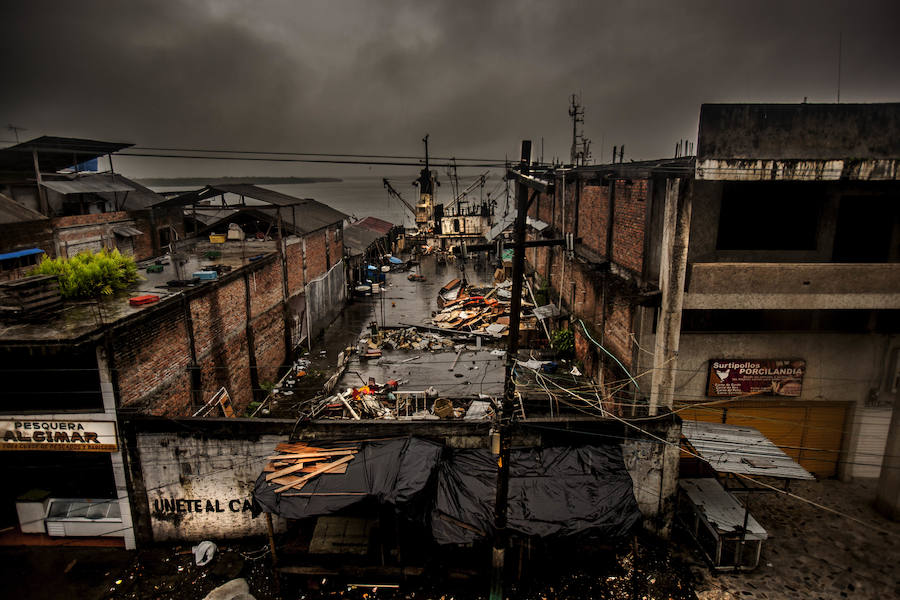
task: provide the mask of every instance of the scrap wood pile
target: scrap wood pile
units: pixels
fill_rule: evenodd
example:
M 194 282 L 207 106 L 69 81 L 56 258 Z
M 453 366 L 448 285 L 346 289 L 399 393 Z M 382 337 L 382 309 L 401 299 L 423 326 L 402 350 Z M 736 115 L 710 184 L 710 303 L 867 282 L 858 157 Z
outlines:
M 453 280 L 443 287 L 438 297 L 438 304 L 442 309 L 432 317 L 432 321 L 438 328 L 489 334 L 499 338 L 506 334 L 509 324 L 509 302 L 502 300 L 503 296 L 509 298 L 509 283 L 489 288 L 481 288 L 463 285 L 457 280 Z M 536 327 L 536 317 L 530 314 L 521 316 L 521 329 L 532 329 Z M 523 310 L 533 308 L 533 304 L 522 301 Z
M 275 449 L 279 454 L 267 457 L 270 461 L 264 469 L 266 481 L 272 485 L 278 486 L 274 492 L 289 495 L 298 493 L 306 483 L 324 474 L 342 474 L 346 472 L 348 464 L 359 450 L 358 444 L 351 444 L 341 448 L 325 449 L 298 443 L 283 443 L 277 445 Z

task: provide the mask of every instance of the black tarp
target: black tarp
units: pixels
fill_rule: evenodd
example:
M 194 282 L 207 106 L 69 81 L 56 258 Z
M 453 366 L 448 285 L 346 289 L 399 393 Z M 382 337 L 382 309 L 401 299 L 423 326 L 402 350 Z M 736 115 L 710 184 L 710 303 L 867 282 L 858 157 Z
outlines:
M 426 486 L 440 458 L 442 446 L 426 440 L 414 438 L 371 442 L 364 442 L 344 474 L 322 474 L 312 479 L 298 491 L 301 495 L 290 495 L 293 491 L 277 494 L 273 491 L 280 486 L 266 482 L 265 472 L 261 473 L 256 483 L 253 496 L 255 501 L 263 511 L 273 513 L 285 518 L 296 519 L 331 514 L 358 502 L 373 498 L 382 503 L 402 505 L 412 501 Z
M 641 517 L 633 492 L 632 480 L 627 471 L 618 445 L 559 447 L 511 450 L 508 525 L 511 530 L 523 534 L 543 537 L 572 535 L 588 530 L 609 537 L 625 536 Z M 496 457 L 485 450 L 456 450 L 447 454 L 439 466 L 435 504 L 432 514 L 432 530 L 435 541 L 441 544 L 469 543 L 492 534 L 496 480 Z
M 363 443 L 344 474 L 324 474 L 312 479 L 299 492 L 303 495 L 275 494 L 276 485 L 266 482 L 264 472 L 259 475 L 254 492 L 255 504 L 262 510 L 291 520 L 330 514 L 368 499 L 417 511 L 424 505 L 431 505 L 431 527 L 434 540 L 441 544 L 469 543 L 492 535 L 497 471 L 496 457 L 486 450 L 451 450 L 418 437 L 393 440 Z M 589 530 L 607 537 L 624 537 L 641 518 L 633 492 L 632 480 L 624 465 L 620 445 L 515 449 L 511 451 L 508 525 L 511 530 L 523 534 L 543 537 L 572 535 Z

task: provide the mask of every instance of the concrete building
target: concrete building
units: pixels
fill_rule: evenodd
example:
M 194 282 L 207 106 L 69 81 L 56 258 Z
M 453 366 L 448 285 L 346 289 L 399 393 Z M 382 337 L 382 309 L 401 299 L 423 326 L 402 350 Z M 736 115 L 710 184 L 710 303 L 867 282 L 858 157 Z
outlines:
M 559 247 L 529 250 L 530 266 L 572 313 L 578 354 L 588 371 L 606 388 L 611 409 L 623 412 L 673 407 L 685 418 L 749 425 L 756 427 L 817 476 L 878 477 L 898 382 L 900 283 L 900 134 L 900 104 L 850 105 L 737 105 L 703 105 L 696 157 L 549 170 L 537 176 L 556 182 L 554 194 L 537 196 L 529 215 L 551 225 L 541 235 L 532 230 L 531 237 L 558 237 L 568 232 L 581 239 L 570 259 Z

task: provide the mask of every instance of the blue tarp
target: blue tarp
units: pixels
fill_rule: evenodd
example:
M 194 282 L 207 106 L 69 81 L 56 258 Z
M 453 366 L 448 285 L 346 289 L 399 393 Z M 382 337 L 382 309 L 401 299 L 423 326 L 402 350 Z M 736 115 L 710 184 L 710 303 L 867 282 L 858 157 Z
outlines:
M 404 261 L 395 257 L 391 256 L 390 258 L 389 256 L 389 261 L 393 264 L 403 264 Z
M 0 260 L 5 260 L 38 254 L 42 254 L 45 252 L 41 249 L 37 248 L 32 248 L 3 254 L 0 254 Z

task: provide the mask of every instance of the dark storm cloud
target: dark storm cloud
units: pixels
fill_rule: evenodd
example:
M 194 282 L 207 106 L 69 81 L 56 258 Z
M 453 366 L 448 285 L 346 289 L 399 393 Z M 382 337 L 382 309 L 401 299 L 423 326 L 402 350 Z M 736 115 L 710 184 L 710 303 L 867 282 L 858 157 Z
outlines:
M 0 98 L 0 120 L 29 128 L 25 136 L 43 133 L 132 141 L 139 144 L 339 152 L 417 152 L 422 134 L 430 132 L 436 153 L 498 157 L 515 153 L 520 138 L 545 139 L 545 157 L 567 157 L 569 143 L 568 96 L 579 91 L 587 108 L 585 128 L 599 160 L 601 138 L 607 160 L 611 145 L 626 143 L 629 157 L 646 158 L 670 154 L 676 139 L 695 136 L 700 103 L 720 101 L 834 101 L 837 87 L 838 38 L 843 35 L 842 101 L 900 100 L 899 43 L 893 31 L 900 15 L 893 2 L 647 2 L 613 3 L 534 2 L 257 2 L 156 0 L 151 2 L 8 2 L 2 7 L 6 33 L 0 39 L 4 92 Z

